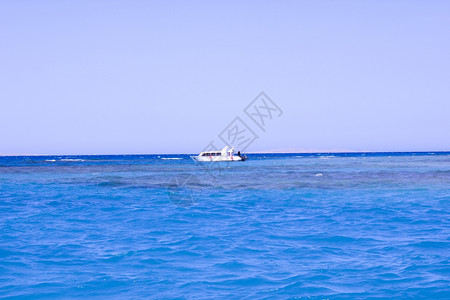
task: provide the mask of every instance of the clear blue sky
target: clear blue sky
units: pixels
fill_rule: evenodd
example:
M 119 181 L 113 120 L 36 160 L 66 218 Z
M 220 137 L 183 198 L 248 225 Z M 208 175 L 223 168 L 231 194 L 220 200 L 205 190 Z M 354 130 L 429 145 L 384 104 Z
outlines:
M 450 150 L 450 1 L 122 1 L 5 1 L 0 1 L 0 154 L 38 153 L 57 154 L 154 153 L 196 153 L 216 137 L 236 116 L 244 116 L 243 109 L 263 90 L 285 111 L 282 116 L 271 123 L 266 132 L 256 131 L 260 137 L 247 151 L 287 148 L 319 150 L 425 151 Z

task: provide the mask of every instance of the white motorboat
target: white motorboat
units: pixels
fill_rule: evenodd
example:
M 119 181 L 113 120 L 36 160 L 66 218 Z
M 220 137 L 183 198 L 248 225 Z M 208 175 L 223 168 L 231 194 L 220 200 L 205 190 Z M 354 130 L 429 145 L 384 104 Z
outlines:
M 234 147 L 233 147 L 228 150 L 228 146 L 225 146 L 222 150 L 216 151 L 206 151 L 202 152 L 197 156 L 191 156 L 192 159 L 198 162 L 209 162 L 236 161 L 244 161 L 248 158 L 244 155 L 241 155 L 240 151 L 238 151 L 237 155 L 234 155 Z

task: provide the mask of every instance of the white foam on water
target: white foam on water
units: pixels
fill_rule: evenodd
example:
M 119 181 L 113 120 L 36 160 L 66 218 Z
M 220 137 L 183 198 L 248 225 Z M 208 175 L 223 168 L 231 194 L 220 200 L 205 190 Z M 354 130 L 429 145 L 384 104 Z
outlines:
M 335 158 L 335 156 L 331 155 L 327 155 L 329 156 L 319 156 L 320 159 L 326 159 Z
M 184 158 L 173 157 L 175 158 L 168 157 L 170 158 L 162 158 L 160 159 L 167 160 L 180 160 Z
M 57 160 L 53 159 L 49 159 L 44 161 L 48 162 L 54 162 Z
M 83 159 L 61 159 L 61 161 L 70 162 L 86 161 Z
M 317 177 L 320 177 L 324 175 L 322 173 L 318 173 L 314 175 Z

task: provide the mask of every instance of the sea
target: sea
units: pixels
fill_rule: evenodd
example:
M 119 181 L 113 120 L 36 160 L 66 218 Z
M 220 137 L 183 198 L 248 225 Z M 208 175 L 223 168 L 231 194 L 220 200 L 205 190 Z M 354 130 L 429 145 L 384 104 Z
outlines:
M 21 156 L 0 157 L 0 298 L 19 299 L 328 299 L 450 299 L 450 152 L 421 152 L 417 153 L 367 153 L 249 154 L 247 161 L 224 163 L 196 163 L 187 155 Z

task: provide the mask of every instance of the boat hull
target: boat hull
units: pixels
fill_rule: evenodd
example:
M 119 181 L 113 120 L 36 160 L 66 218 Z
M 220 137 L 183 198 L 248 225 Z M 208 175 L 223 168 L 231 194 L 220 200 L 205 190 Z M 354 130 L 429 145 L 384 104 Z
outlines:
M 246 159 L 245 158 L 238 156 L 228 156 L 224 157 L 220 156 L 191 156 L 191 158 L 197 162 L 226 162 L 239 161 L 243 161 Z

